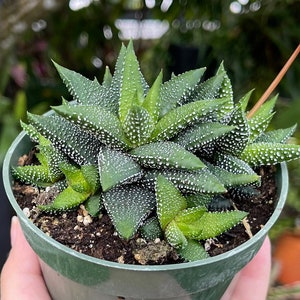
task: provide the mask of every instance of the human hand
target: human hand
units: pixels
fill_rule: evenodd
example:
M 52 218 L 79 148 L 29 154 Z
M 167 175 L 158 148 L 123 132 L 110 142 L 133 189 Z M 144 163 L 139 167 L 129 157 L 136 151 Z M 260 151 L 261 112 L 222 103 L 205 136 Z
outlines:
M 47 300 L 51 298 L 48 292 L 42 276 L 38 259 L 36 255 L 27 242 L 23 234 L 17 217 L 13 217 L 11 229 L 11 238 L 12 248 L 8 258 L 3 268 L 1 276 L 1 300 L 8 300 L 20 299 L 24 300 Z M 262 300 L 266 299 L 269 284 L 269 280 L 271 265 L 270 239 L 266 238 L 261 248 L 257 254 L 248 265 L 241 270 L 234 278 L 221 300 L 250 300 L 254 299 L 258 300 Z
M 260 300 L 265 300 L 268 292 L 270 275 L 271 267 L 271 246 L 269 238 L 267 237 L 258 253 L 234 278 L 221 300 L 253 300 L 251 299 Z
M 12 247 L 7 260 L 3 267 L 1 274 L 1 300 L 13 300 L 18 299 L 27 300 L 46 300 L 51 299 L 43 279 L 38 258 L 27 242 L 23 234 L 17 217 L 13 217 L 11 227 L 11 245 Z

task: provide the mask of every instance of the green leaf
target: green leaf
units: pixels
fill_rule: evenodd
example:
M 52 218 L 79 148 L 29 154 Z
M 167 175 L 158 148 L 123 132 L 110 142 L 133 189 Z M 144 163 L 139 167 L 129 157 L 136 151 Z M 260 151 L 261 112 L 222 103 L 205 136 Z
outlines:
M 185 148 L 190 151 L 194 151 L 199 150 L 206 145 L 211 143 L 216 140 L 223 135 L 229 132 L 235 128 L 235 126 L 229 126 L 219 123 L 215 122 L 206 123 L 198 124 L 194 126 L 179 134 L 174 140 L 177 143 Z
M 95 195 L 94 195 L 88 198 L 84 203 L 86 209 L 91 216 L 94 217 L 98 216 L 102 206 L 102 202 L 101 197 L 103 197 L 99 194 Z
M 114 73 L 111 79 L 111 82 L 108 90 L 103 97 L 107 99 L 111 102 L 111 108 L 110 112 L 116 114 L 117 116 L 119 109 L 120 94 L 123 75 L 123 69 L 126 51 L 126 47 L 122 44 L 116 63 Z M 108 79 L 104 81 L 108 83 Z
M 291 160 L 300 158 L 300 146 L 291 144 L 269 143 L 255 143 L 253 144 L 249 144 L 240 155 L 240 158 L 252 166 L 271 165 Z
M 151 189 L 158 175 L 161 175 L 165 177 L 184 193 L 201 193 L 210 194 L 219 193 L 223 193 L 227 191 L 222 183 L 211 173 L 205 168 L 196 171 L 176 170 L 148 170 L 147 172 L 141 180 L 142 183 L 148 184 Z
M 91 194 L 95 194 L 99 188 L 100 186 L 99 175 L 98 171 L 98 167 L 95 165 L 85 165 L 81 166 L 81 171 L 84 178 L 87 183 L 88 183 L 89 187 L 89 191 Z
M 154 124 L 153 120 L 151 116 L 146 109 L 140 106 L 135 105 L 129 109 L 123 125 L 124 131 L 132 146 L 132 147 L 136 147 L 146 143 L 149 139 L 154 128 Z
M 148 92 L 146 97 L 142 105 L 148 112 L 152 118 L 152 119 L 155 125 L 157 121 L 159 116 L 161 101 L 160 95 L 162 82 L 163 75 L 161 70 L 157 78 Z
M 207 206 L 208 210 L 213 212 L 218 211 L 224 211 L 232 209 L 232 205 L 233 203 L 230 198 L 228 198 L 223 195 L 219 194 L 214 196 L 211 201 Z M 234 190 L 231 187 L 228 192 L 230 194 L 226 195 L 226 196 L 230 195 L 231 197 L 230 191 Z
M 182 210 L 177 214 L 175 218 L 175 222 L 178 224 L 184 223 L 185 224 L 192 224 L 198 221 L 203 215 L 207 210 L 204 206 L 200 206 L 200 207 L 187 208 L 187 209 Z
M 175 219 L 176 224 L 186 238 L 193 239 L 198 239 L 199 241 L 199 236 L 203 230 L 203 228 L 199 225 L 199 221 L 206 213 L 207 215 L 207 209 L 204 207 L 197 207 L 193 208 L 187 209 L 181 212 Z M 210 224 L 209 223 L 204 226 L 210 226 Z
M 260 182 L 260 176 L 259 176 L 255 173 L 254 172 L 250 174 L 233 173 L 221 168 L 217 166 L 207 164 L 210 171 L 213 174 L 218 178 L 227 189 L 235 186 L 246 185 L 253 183 Z
M 140 230 L 142 237 L 146 239 L 147 240 L 154 240 L 157 238 L 162 238 L 163 234 L 158 218 L 156 216 L 146 220 L 142 226 L 141 225 Z
M 104 205 L 117 231 L 121 237 L 127 240 L 133 236 L 137 232 L 138 228 L 143 221 L 151 212 L 155 207 L 155 194 L 150 190 L 137 185 L 123 185 L 111 189 L 103 194 L 103 199 Z
M 99 186 L 98 179 L 98 175 L 96 166 L 92 165 L 84 165 L 79 168 L 73 165 L 65 163 L 61 163 L 60 167 L 62 171 L 65 175 L 69 186 L 70 186 L 76 191 L 80 193 L 85 193 L 90 195 L 95 193 Z
M 233 108 L 234 110 L 233 94 L 231 82 L 224 68 L 224 66 L 223 61 L 220 65 L 216 75 L 222 74 L 223 78 L 220 89 L 218 92 L 218 97 L 221 98 L 225 98 L 229 100 L 222 106 L 220 112 L 219 110 L 218 117 L 221 118 L 227 115 L 232 112 Z
M 71 187 L 69 186 L 64 190 L 55 198 L 53 203 L 46 205 L 39 205 L 38 208 L 42 211 L 53 212 L 69 210 L 80 205 L 82 203 L 89 197 L 89 194 L 84 192 L 79 192 L 75 190 Z
M 185 236 L 187 238 L 202 240 L 215 237 L 224 232 L 230 229 L 234 226 L 238 224 L 245 216 L 246 218 L 247 213 L 242 211 L 228 211 L 224 212 L 205 212 L 201 218 L 192 223 L 188 222 L 180 222 L 182 223 L 177 222 L 177 226 L 182 232 Z
M 270 99 L 262 105 L 259 108 L 254 114 L 251 118 L 250 121 L 251 119 L 255 120 L 258 116 L 260 120 L 263 117 L 268 118 L 273 112 L 276 102 L 278 99 L 278 94 Z
M 44 136 L 52 142 L 53 146 L 61 151 L 71 158 L 75 162 L 80 165 L 91 163 L 93 164 L 97 163 L 97 158 L 99 150 L 101 146 L 100 141 L 93 136 L 86 132 L 81 130 L 75 125 L 58 116 L 41 116 L 35 115 L 28 113 L 28 119 L 30 123 L 34 125 L 37 130 Z
M 208 194 L 197 193 L 197 194 L 186 195 L 185 197 L 187 202 L 187 207 L 190 208 L 199 206 L 203 206 L 207 207 L 207 206 L 211 201 L 213 199 L 214 195 Z
M 246 110 L 251 96 L 254 90 L 254 89 L 248 92 L 240 99 L 236 105 L 236 107 L 240 108 L 245 114 L 246 112 Z
M 48 170 L 45 166 L 39 165 L 35 166 L 27 166 L 17 167 L 12 169 L 12 173 L 13 177 L 27 184 L 31 184 L 35 185 L 39 187 L 44 187 L 52 185 L 54 181 L 52 177 L 48 175 Z
M 35 154 L 35 155 L 41 165 L 35 165 L 25 166 L 13 168 L 13 176 L 23 182 L 27 183 L 31 183 L 38 186 L 42 187 L 49 186 L 62 178 L 63 174 L 59 168 L 59 164 L 67 161 L 66 156 L 62 153 L 54 148 L 50 141 L 45 138 L 39 134 L 37 134 L 35 128 L 28 125 L 27 129 L 34 131 L 35 138 L 39 139 L 39 143 L 36 148 L 40 151 Z
M 258 190 L 258 189 L 253 186 L 238 186 L 240 187 L 235 187 L 230 189 L 229 191 L 229 195 L 234 198 L 237 199 L 242 200 L 240 201 L 248 200 L 253 197 L 258 197 L 260 193 Z
M 65 178 L 65 176 L 63 179 L 58 181 L 53 184 L 53 187 L 59 192 L 61 192 L 68 187 L 68 184 Z
M 201 240 L 209 238 L 214 237 L 230 229 L 238 224 L 242 219 L 246 217 L 248 213 L 247 212 L 239 211 L 228 211 L 224 212 L 212 212 L 214 213 L 209 212 L 205 213 L 199 221 L 199 222 L 203 228 L 201 235 L 197 238 Z
M 194 240 L 189 239 L 187 241 L 187 245 L 183 248 L 179 248 L 181 249 L 177 250 L 180 256 L 184 258 L 187 261 L 196 261 L 210 257 L 203 247 L 198 241 L 194 241 Z
M 164 116 L 168 112 L 176 107 L 179 103 L 182 104 L 181 102 L 185 102 L 185 98 L 190 94 L 193 89 L 200 80 L 206 68 L 201 68 L 194 70 L 188 71 L 177 76 L 173 76 L 170 80 L 166 82 L 162 85 L 161 94 L 161 102 L 160 117 Z
M 237 108 L 232 115 L 228 125 L 235 126 L 235 128 L 225 135 L 219 139 L 216 145 L 217 150 L 220 152 L 237 156 L 241 153 L 246 146 L 249 140 L 250 133 L 248 123 L 244 113 L 241 108 Z
M 173 137 L 186 127 L 193 125 L 197 121 L 213 112 L 215 110 L 220 106 L 224 104 L 228 99 L 214 99 L 212 100 L 206 100 L 198 101 L 186 104 L 180 107 L 174 109 L 170 111 L 161 118 L 158 122 L 152 134 L 152 140 L 154 141 L 171 139 Z
M 216 75 L 199 84 L 195 89 L 189 98 L 188 102 L 195 101 L 194 99 L 200 100 L 204 100 L 217 98 L 218 92 L 222 84 L 224 77 L 224 73 L 220 73 Z
M 251 142 L 254 141 L 261 135 L 265 132 L 269 125 L 272 118 L 275 113 L 272 114 L 266 117 L 261 116 L 257 116 L 256 115 L 255 120 L 251 118 L 248 123 L 249 124 L 250 132 L 250 139 L 249 139 Z
M 129 111 L 133 105 L 141 105 L 144 100 L 144 80 L 140 71 L 140 67 L 134 51 L 132 41 L 130 41 L 128 45 L 124 59 L 124 63 L 122 73 L 122 78 L 120 94 L 119 111 L 119 118 L 122 124 L 123 124 Z
M 273 111 L 275 104 L 277 100 L 278 96 L 275 96 L 263 104 L 248 121 L 249 126 L 250 130 L 250 141 L 254 141 L 260 135 L 265 132 L 269 125 L 271 120 L 275 113 Z
M 107 90 L 111 87 L 112 81 L 112 75 L 108 66 L 106 66 L 104 75 L 102 85 Z
M 74 71 L 68 69 L 58 64 L 53 61 L 54 64 L 60 76 L 68 89 L 70 93 L 78 102 L 86 105 L 89 104 L 96 104 L 106 108 L 110 109 L 110 104 L 105 97 L 103 97 L 104 92 L 103 89 L 105 88 L 100 85 L 96 78 L 93 81 L 89 79 Z
M 180 249 L 185 248 L 188 244 L 188 242 L 186 238 L 179 228 L 178 227 L 175 221 L 173 219 L 167 226 L 165 230 L 165 237 L 168 243 L 175 248 Z
M 296 129 L 297 125 L 294 125 L 294 126 L 284 129 L 279 129 L 266 132 L 262 134 L 256 139 L 255 138 L 255 142 L 274 143 L 282 143 L 282 144 L 287 142 L 289 138 L 293 135 Z
M 218 153 L 216 157 L 215 158 L 215 165 L 216 165 L 221 168 L 235 174 L 256 174 L 254 170 L 244 161 L 232 155 L 228 154 Z
M 234 107 L 232 86 L 229 78 L 224 68 L 223 61 L 219 67 L 215 76 L 210 78 L 204 82 L 198 85 L 193 92 L 188 102 L 198 100 L 204 100 L 216 98 L 225 98 L 228 100 L 215 112 L 217 119 L 221 119 L 226 116 L 232 111 Z
M 27 133 L 31 140 L 35 142 L 36 143 L 38 143 L 41 136 L 41 135 L 38 131 L 33 125 L 24 123 L 25 122 L 20 121 L 20 124 L 23 130 Z
M 125 137 L 120 123 L 116 115 L 112 114 L 107 110 L 101 107 L 97 106 L 85 106 L 87 105 L 74 106 L 67 104 L 65 101 L 62 105 L 51 108 L 57 113 L 73 123 L 78 125 L 85 130 L 89 131 L 103 143 L 106 145 L 109 145 L 115 148 L 126 148 L 128 143 Z
M 172 142 L 156 142 L 144 145 L 137 148 L 133 149 L 130 153 L 139 163 L 145 167 L 156 168 L 172 168 L 194 170 L 199 169 L 205 166 L 198 157 L 193 154 L 177 144 Z
M 124 153 L 107 148 L 102 148 L 99 153 L 99 159 L 98 161 L 101 186 L 103 191 L 106 191 L 119 184 L 126 182 L 132 182 L 141 177 L 142 171 L 139 165 L 130 157 Z
M 156 188 L 157 214 L 158 218 L 162 229 L 164 230 L 167 226 L 176 216 L 182 209 L 186 208 L 186 201 L 178 189 L 168 180 L 164 176 L 158 175 L 156 183 Z

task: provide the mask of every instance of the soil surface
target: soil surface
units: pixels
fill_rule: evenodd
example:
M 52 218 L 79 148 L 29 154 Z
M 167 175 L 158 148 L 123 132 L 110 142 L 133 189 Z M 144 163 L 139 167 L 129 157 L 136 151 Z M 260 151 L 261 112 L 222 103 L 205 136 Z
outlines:
M 48 201 L 55 196 L 55 191 L 49 190 L 41 190 L 35 187 L 15 182 L 13 189 L 17 200 L 24 212 L 33 222 L 38 227 L 44 232 L 59 242 L 77 251 L 94 257 L 121 263 L 134 264 L 169 264 L 182 262 L 182 259 L 177 255 L 176 251 L 163 240 L 157 239 L 155 241 L 147 242 L 138 234 L 128 241 L 120 239 L 104 210 L 99 217 L 91 217 L 88 213 L 83 205 L 78 209 L 60 214 L 46 214 L 39 211 L 36 206 Z M 232 199 L 237 209 L 249 212 L 246 224 L 239 224 L 227 232 L 213 239 L 208 240 L 203 243 L 210 256 L 214 256 L 223 253 L 232 249 L 243 243 L 249 239 L 249 229 L 248 234 L 245 228 L 249 227 L 253 235 L 259 231 L 269 219 L 274 209 L 274 202 L 276 195 L 274 176 L 276 167 L 266 167 L 258 170 L 258 172 L 262 177 L 262 183 L 259 189 L 259 196 L 254 197 L 244 200 Z

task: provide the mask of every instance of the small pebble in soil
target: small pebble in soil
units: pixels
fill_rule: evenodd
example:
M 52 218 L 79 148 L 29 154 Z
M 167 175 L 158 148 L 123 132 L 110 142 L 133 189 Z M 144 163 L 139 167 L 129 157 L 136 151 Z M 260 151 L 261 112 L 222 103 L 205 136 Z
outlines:
M 126 263 L 124 261 L 124 257 L 122 254 L 119 258 L 118 256 L 117 262 L 122 264 Z
M 93 221 L 90 215 L 86 215 L 88 216 L 84 216 L 83 219 L 83 223 L 86 227 L 87 226 L 93 222 Z
M 23 212 L 28 219 L 30 216 L 30 209 L 27 207 L 26 206 L 23 210 Z
M 82 223 L 84 218 L 82 215 L 78 215 L 77 217 L 77 221 L 80 223 Z

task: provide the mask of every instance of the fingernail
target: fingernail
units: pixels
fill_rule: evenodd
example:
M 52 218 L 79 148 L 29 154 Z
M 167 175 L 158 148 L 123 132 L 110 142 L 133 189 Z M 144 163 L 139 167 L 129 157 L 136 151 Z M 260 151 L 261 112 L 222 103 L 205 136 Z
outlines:
M 17 228 L 18 224 L 18 218 L 15 216 L 13 216 L 11 220 L 11 228 L 10 232 L 11 238 L 11 246 L 13 247 L 16 243 L 18 232 Z

